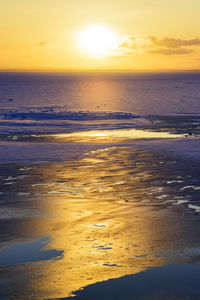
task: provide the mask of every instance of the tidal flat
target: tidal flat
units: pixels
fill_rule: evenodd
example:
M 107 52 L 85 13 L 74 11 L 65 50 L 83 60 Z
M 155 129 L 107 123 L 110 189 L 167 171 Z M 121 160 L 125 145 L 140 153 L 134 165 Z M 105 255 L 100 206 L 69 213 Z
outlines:
M 200 72 L 14 72 L 0 72 L 0 299 L 23 300 L 31 299 L 122 300 L 200 300 L 200 290 L 198 282 L 200 275 L 200 139 Z
M 0 170 L 1 183 L 0 188 L 0 233 L 1 239 L 0 266 L 0 287 L 1 299 L 57 299 L 75 296 L 75 299 L 119 299 L 123 295 L 123 299 L 172 299 L 176 296 L 185 299 L 199 299 L 194 297 L 200 293 L 196 279 L 200 271 L 200 220 L 198 215 L 200 164 L 197 160 L 166 152 L 125 146 L 111 146 L 106 148 L 91 150 L 79 158 L 63 162 L 2 163 Z M 179 282 L 183 275 L 183 282 L 193 282 L 193 292 L 188 293 L 188 285 Z M 174 285 L 169 284 L 172 277 Z M 156 279 L 150 285 L 152 278 Z M 147 287 L 144 292 L 142 286 Z

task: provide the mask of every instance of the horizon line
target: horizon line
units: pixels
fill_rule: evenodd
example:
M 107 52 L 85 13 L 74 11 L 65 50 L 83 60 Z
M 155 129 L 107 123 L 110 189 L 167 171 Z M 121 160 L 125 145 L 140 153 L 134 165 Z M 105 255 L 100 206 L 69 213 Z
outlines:
M 200 69 L 169 69 L 165 68 L 155 69 L 112 69 L 82 69 L 64 68 L 0 68 L 0 72 L 156 72 L 200 72 Z

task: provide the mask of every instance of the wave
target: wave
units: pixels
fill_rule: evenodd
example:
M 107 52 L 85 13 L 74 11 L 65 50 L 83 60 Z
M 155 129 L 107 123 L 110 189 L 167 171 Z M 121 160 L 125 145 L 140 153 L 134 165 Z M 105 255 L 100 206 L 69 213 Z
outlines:
M 68 110 L 66 106 L 37 106 L 31 107 L 0 108 L 0 134 L 23 133 L 61 133 L 79 131 L 128 129 L 137 128 L 159 132 L 168 132 L 172 134 L 199 135 L 200 133 L 200 116 L 196 115 L 187 115 L 183 114 L 177 115 L 138 115 L 130 112 L 116 111 L 110 111 Z
M 98 112 L 92 111 L 74 111 L 64 110 L 66 108 L 55 106 L 46 107 L 32 107 L 26 108 L 28 107 L 17 109 L 18 108 L 12 109 L 9 108 L 5 109 L 0 109 L 0 119 L 7 120 L 73 120 L 77 121 L 96 120 L 121 119 L 134 119 L 140 117 L 131 113 L 125 112 L 121 112 L 99 111 Z
M 109 129 L 110 130 L 114 129 L 131 128 L 136 125 L 136 120 L 138 120 L 142 117 L 132 113 L 126 112 L 102 111 L 79 111 L 67 110 L 66 107 L 54 106 L 45 106 L 41 107 L 23 107 L 11 109 L 12 108 L 4 108 L 0 109 L 0 134 L 20 133 L 57 133 L 78 131 L 87 130 Z

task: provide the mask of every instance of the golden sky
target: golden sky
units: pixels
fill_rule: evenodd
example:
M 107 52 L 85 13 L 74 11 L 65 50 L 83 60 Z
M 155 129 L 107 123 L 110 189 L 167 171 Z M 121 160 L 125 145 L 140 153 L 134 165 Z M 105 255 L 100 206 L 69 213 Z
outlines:
M 70 69 L 85 70 L 92 69 L 149 70 L 172 69 L 177 70 L 184 69 L 200 69 L 200 1 L 194 0 L 99 0 L 24 0 L 0 0 L 1 4 L 0 15 L 1 24 L 0 29 L 0 69 Z M 91 35 L 91 28 L 95 28 L 95 25 L 105 29 L 100 32 L 94 30 Z M 99 49 L 103 52 L 96 56 Z

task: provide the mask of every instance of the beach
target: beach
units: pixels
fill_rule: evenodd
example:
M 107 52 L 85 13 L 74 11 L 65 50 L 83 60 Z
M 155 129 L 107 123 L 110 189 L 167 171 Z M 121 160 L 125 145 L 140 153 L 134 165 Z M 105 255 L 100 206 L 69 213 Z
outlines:
M 0 299 L 74 299 L 158 299 L 197 299 L 200 292 L 197 279 L 200 274 L 199 262 L 200 256 L 200 204 L 199 199 L 200 183 L 200 152 L 199 131 L 200 117 L 197 112 L 199 108 L 199 73 L 167 74 L 135 74 L 109 75 L 101 74 L 51 74 L 17 75 L 0 73 L 5 83 L 2 92 L 2 108 L 0 112 L 0 238 Z M 49 79 L 49 96 L 43 93 Z M 126 89 L 127 103 L 120 99 Z M 41 88 L 36 91 L 29 93 L 36 85 Z M 57 106 L 52 104 L 56 96 L 59 102 Z M 156 97 L 161 99 L 161 104 L 154 102 Z M 168 87 L 168 94 L 163 94 L 163 89 Z M 191 96 L 195 103 L 191 108 Z M 13 93 L 8 97 L 10 86 Z M 50 91 L 54 81 L 54 92 Z M 77 91 L 73 90 L 76 82 Z M 26 100 L 27 94 L 32 96 Z M 12 97 L 13 101 L 6 101 Z

